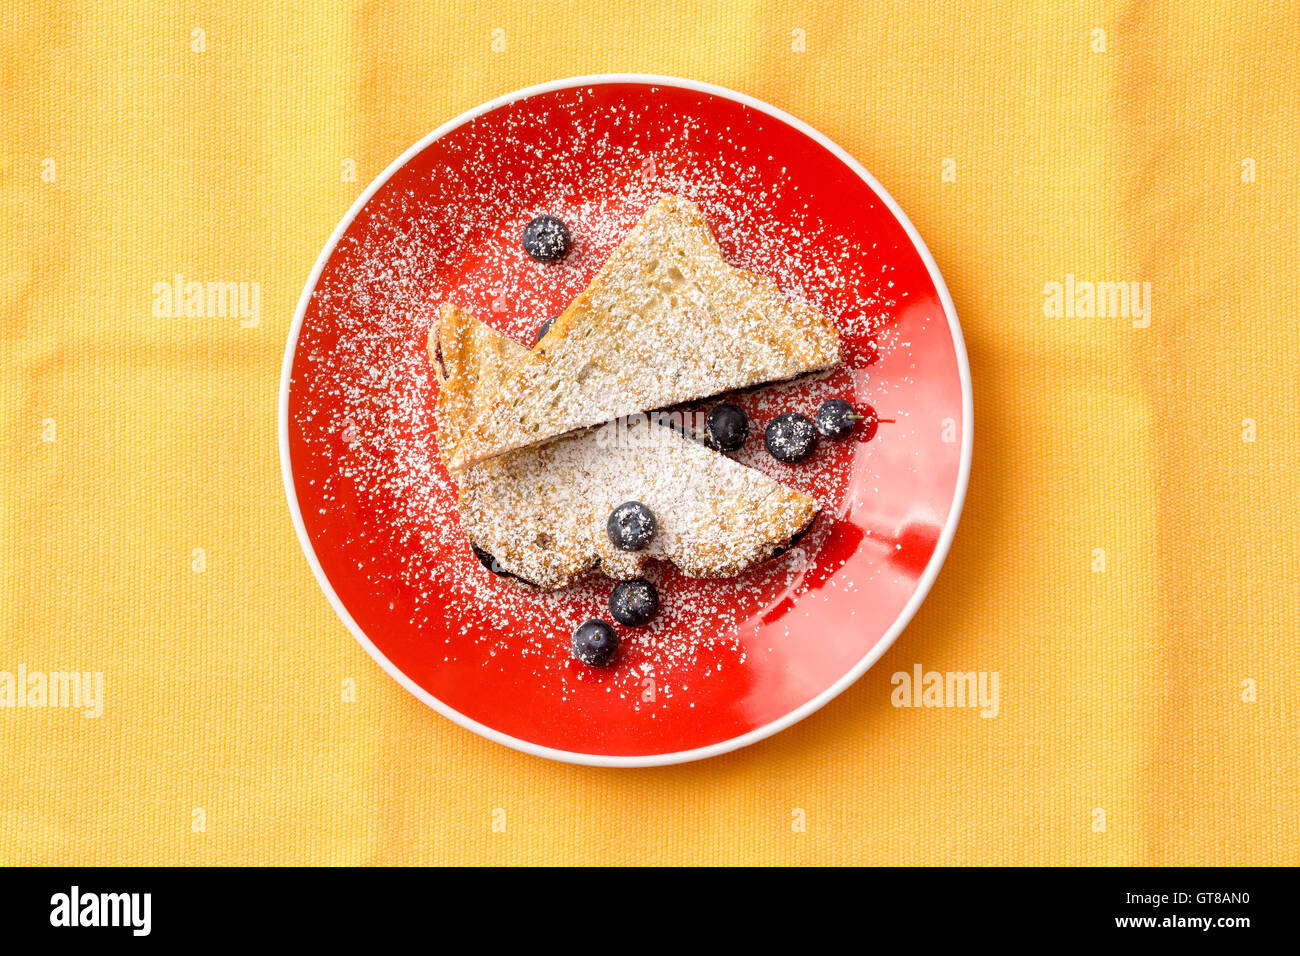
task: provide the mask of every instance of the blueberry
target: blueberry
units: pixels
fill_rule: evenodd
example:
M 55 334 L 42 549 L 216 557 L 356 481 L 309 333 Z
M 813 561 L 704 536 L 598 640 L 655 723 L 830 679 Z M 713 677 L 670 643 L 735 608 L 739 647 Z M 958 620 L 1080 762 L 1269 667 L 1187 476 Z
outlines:
M 648 622 L 658 612 L 659 602 L 657 591 L 653 583 L 643 578 L 619 581 L 614 587 L 608 600 L 611 613 L 617 621 L 628 626 L 639 626 Z
M 618 650 L 618 638 L 613 628 L 606 622 L 599 620 L 588 620 L 575 630 L 572 640 L 572 653 L 575 658 L 588 665 L 599 666 L 610 662 Z
M 552 325 L 559 316 L 555 315 L 547 319 L 538 329 L 535 336 L 534 347 L 543 339 L 550 329 Z
M 539 262 L 552 263 L 562 260 L 569 252 L 571 245 L 571 234 L 565 222 L 553 216 L 544 215 L 533 218 L 525 227 L 522 234 L 522 242 L 525 250 L 530 257 Z
M 649 508 L 637 501 L 629 501 L 620 505 L 612 512 L 607 520 L 607 533 L 614 546 L 622 551 L 639 551 L 646 547 L 657 531 L 657 522 Z
M 721 451 L 727 452 L 739 449 L 747 439 L 749 431 L 748 419 L 743 410 L 734 404 L 724 403 L 716 406 L 708 413 L 706 424 L 710 440 L 713 446 Z
M 791 464 L 802 462 L 810 456 L 815 446 L 817 433 L 813 422 L 805 416 L 798 413 L 784 413 L 771 421 L 765 431 L 765 445 L 770 454 L 780 462 Z
M 842 439 L 852 433 L 858 421 L 862 418 L 848 401 L 841 398 L 831 398 L 821 405 L 816 416 L 816 427 L 819 434 L 829 439 Z

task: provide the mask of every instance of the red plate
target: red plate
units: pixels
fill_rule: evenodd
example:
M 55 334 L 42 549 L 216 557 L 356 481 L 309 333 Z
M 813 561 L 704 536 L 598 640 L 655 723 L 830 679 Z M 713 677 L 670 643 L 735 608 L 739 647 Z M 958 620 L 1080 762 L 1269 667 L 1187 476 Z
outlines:
M 618 75 L 561 80 L 495 100 L 451 122 L 416 144 L 366 190 L 331 237 L 302 295 L 286 350 L 280 408 L 281 458 L 289 505 L 304 551 L 326 595 L 356 638 L 402 685 L 445 716 L 487 737 L 537 755 L 592 764 L 647 765 L 691 760 L 743 746 L 791 725 L 841 692 L 881 655 L 913 615 L 934 580 L 955 530 L 969 472 L 972 415 L 969 372 L 959 327 L 941 277 L 913 227 L 878 183 L 844 152 L 805 124 L 763 103 L 723 89 L 665 77 Z M 620 628 L 624 648 L 616 666 L 593 670 L 570 659 L 572 626 L 590 617 L 606 617 L 609 581 L 595 581 L 559 595 L 531 595 L 489 575 L 472 555 L 455 518 L 454 487 L 438 459 L 431 416 L 437 387 L 423 346 L 434 307 L 450 300 L 529 345 L 538 323 L 565 308 L 657 195 L 684 193 L 701 205 L 729 260 L 773 277 L 787 295 L 807 300 L 835 319 L 846 343 L 847 367 L 821 380 L 757 389 L 738 398 L 751 416 L 752 436 L 740 459 L 820 498 L 825 507 L 811 534 L 780 560 L 729 581 L 693 581 L 662 565 L 653 570 L 665 609 L 645 629 Z M 833 394 L 876 409 L 883 421 L 872 440 L 822 441 L 811 462 L 790 468 L 763 451 L 762 427 L 782 410 L 811 414 Z M 538 265 L 523 255 L 518 238 L 524 222 L 543 211 L 563 217 L 575 235 L 574 251 L 564 265 Z

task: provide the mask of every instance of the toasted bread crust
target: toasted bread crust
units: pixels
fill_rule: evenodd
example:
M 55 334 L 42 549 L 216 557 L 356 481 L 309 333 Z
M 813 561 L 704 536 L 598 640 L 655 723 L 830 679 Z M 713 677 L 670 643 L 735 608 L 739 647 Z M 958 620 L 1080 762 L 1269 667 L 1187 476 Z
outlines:
M 450 305 L 442 305 L 439 310 L 439 318 L 429 330 L 428 348 L 435 374 L 441 384 L 437 401 L 438 440 L 440 449 L 454 448 L 460 441 L 462 428 L 490 405 L 491 400 L 502 383 L 502 374 L 516 361 L 527 355 L 527 349 L 500 335 L 462 310 Z
M 772 279 L 728 265 L 698 205 L 671 194 L 658 201 L 619 245 L 589 285 L 554 322 L 540 345 L 502 374 L 502 384 L 478 416 L 464 426 L 447 459 L 453 471 L 552 437 L 651 408 L 660 408 L 736 389 L 834 367 L 842 362 L 839 335 L 832 321 L 812 307 L 784 300 Z

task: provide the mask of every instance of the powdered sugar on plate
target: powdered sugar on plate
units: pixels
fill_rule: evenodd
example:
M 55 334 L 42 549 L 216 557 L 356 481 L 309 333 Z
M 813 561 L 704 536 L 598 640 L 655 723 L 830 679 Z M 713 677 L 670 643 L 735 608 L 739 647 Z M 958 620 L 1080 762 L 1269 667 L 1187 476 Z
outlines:
M 822 441 L 809 462 L 788 467 L 763 449 L 762 430 L 775 415 L 794 410 L 813 417 L 820 402 L 835 396 L 880 406 L 889 384 L 870 377 L 876 353 L 905 358 L 908 346 L 891 328 L 906 295 L 892 286 L 892 250 L 826 231 L 788 168 L 724 130 L 677 118 L 669 124 L 616 100 L 593 107 L 594 90 L 570 90 L 542 125 L 535 111 L 501 107 L 490 136 L 475 135 L 477 120 L 460 127 L 416 157 L 373 196 L 335 248 L 312 297 L 292 370 L 298 399 L 290 420 L 305 454 L 316 464 L 310 497 L 322 520 L 314 521 L 316 549 L 355 556 L 350 569 L 374 595 L 392 595 L 390 610 L 443 646 L 444 660 L 475 658 L 490 669 L 503 656 L 531 660 L 533 675 L 563 699 L 578 682 L 595 681 L 636 709 L 690 706 L 689 682 L 711 679 L 699 661 L 744 662 L 753 624 L 772 619 L 826 583 L 836 567 L 823 553 L 846 506 L 850 471 L 859 485 L 870 482 L 874 444 L 906 439 L 906 429 L 884 425 L 872 443 Z M 571 630 L 587 618 L 607 618 L 610 581 L 599 577 L 559 594 L 535 594 L 489 574 L 474 557 L 456 517 L 455 485 L 438 460 L 432 408 L 437 389 L 424 342 L 437 306 L 446 300 L 469 310 L 516 340 L 531 346 L 537 327 L 580 292 L 614 247 L 657 198 L 670 192 L 698 202 L 730 263 L 771 277 L 786 296 L 809 303 L 834 318 L 844 340 L 846 367 L 814 378 L 763 387 L 732 397 L 750 415 L 750 438 L 736 459 L 819 499 L 824 511 L 807 536 L 781 558 L 730 580 L 691 580 L 662 565 L 653 569 L 663 608 L 656 619 L 642 628 L 617 627 L 624 648 L 616 666 L 596 672 L 568 659 Z M 523 253 L 519 237 L 528 220 L 542 212 L 563 218 L 574 236 L 574 249 L 562 265 L 536 264 Z M 565 109 L 582 105 L 582 122 L 563 122 Z M 870 582 L 835 581 L 835 588 L 869 587 Z

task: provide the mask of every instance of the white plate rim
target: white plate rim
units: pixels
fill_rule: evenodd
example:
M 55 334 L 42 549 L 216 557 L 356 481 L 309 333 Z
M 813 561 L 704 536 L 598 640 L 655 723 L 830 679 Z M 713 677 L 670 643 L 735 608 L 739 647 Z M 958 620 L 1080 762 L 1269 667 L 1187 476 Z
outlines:
M 464 113 L 427 134 L 395 160 L 357 198 L 332 233 L 316 261 L 298 303 L 287 340 L 282 366 L 278 411 L 278 433 L 282 480 L 299 543 L 318 583 L 337 615 L 369 655 L 407 691 L 453 722 L 485 738 L 532 755 L 568 763 L 610 767 L 642 767 L 667 765 L 704 759 L 736 750 L 778 733 L 819 710 L 864 675 L 901 634 L 927 596 L 947 556 L 962 513 L 969 480 L 973 445 L 973 394 L 968 358 L 961 329 L 948 289 L 926 245 L 897 202 L 861 164 L 821 132 L 788 113 L 748 95 L 713 84 L 665 75 L 630 73 L 610 73 L 578 76 L 536 84 L 495 98 Z M 681 88 L 724 98 L 760 111 L 792 127 L 826 148 L 867 184 L 901 224 L 926 267 L 944 309 L 955 350 L 962 388 L 963 423 L 959 470 L 948 518 L 930 559 L 912 595 L 888 630 L 862 659 L 823 692 L 774 721 L 727 740 L 685 751 L 640 755 L 587 754 L 547 747 L 502 733 L 455 710 L 418 685 L 387 658 L 357 624 L 333 588 L 314 551 L 297 500 L 290 459 L 288 407 L 292 366 L 299 335 L 312 294 L 339 240 L 366 204 L 398 170 L 433 142 L 483 114 L 525 98 L 564 89 L 613 84 L 635 84 Z

